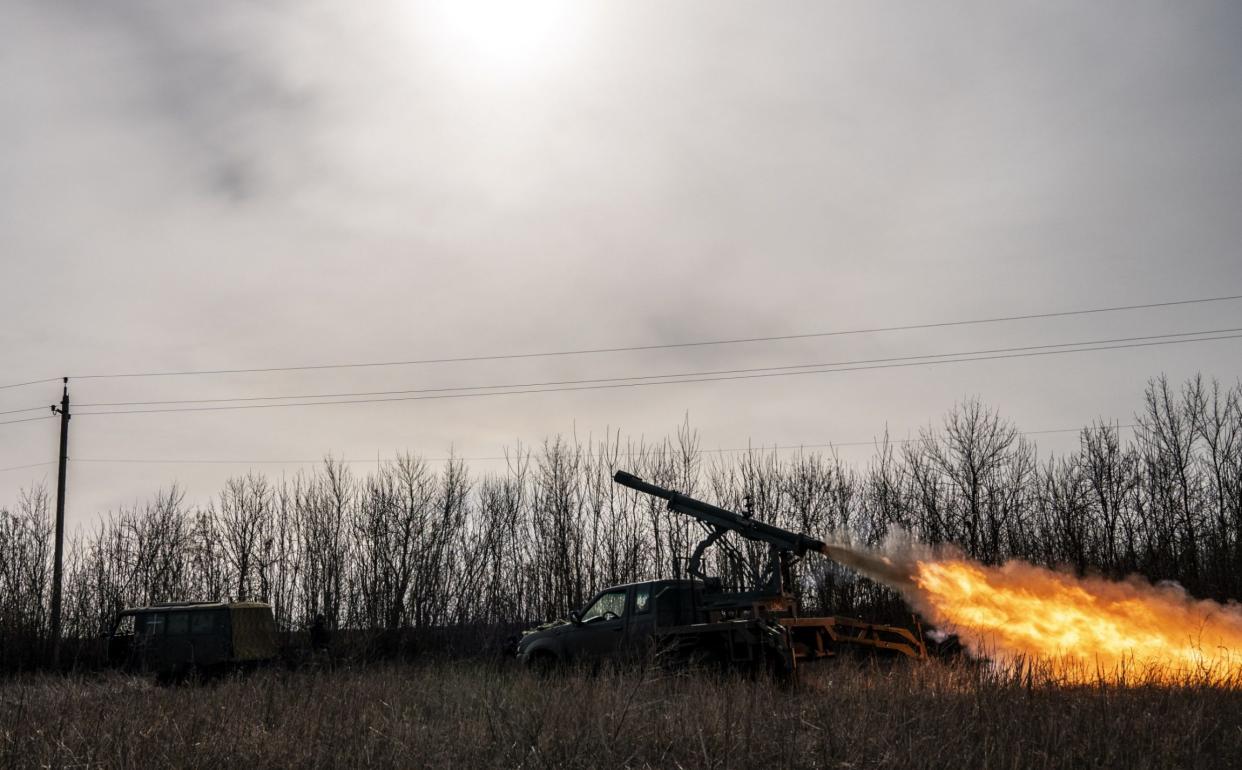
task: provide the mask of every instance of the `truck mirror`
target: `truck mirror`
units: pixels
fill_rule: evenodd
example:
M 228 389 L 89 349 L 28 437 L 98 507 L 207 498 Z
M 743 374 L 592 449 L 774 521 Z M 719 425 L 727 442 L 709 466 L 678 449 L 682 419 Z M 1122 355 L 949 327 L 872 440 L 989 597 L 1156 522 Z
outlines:
M 572 611 L 569 615 L 571 622 L 575 625 L 580 625 L 582 621 L 579 611 Z

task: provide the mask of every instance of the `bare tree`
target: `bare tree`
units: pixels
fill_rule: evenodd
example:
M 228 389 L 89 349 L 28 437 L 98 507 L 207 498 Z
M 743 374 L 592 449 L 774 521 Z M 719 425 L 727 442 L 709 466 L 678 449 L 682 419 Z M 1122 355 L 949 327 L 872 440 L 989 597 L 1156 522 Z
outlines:
M 1010 507 L 995 504 L 1004 496 L 1002 473 L 1008 464 L 1015 461 L 1014 449 L 1018 441 L 1017 429 L 976 399 L 970 399 L 948 414 L 944 421 L 944 441 L 926 441 L 925 445 L 941 474 L 949 481 L 956 492 L 957 505 L 954 515 L 964 536 L 963 546 L 973 557 L 996 561 L 1002 554 L 1001 536 L 1009 522 Z
M 1145 394 L 1145 412 L 1138 414 L 1136 436 L 1144 464 L 1148 509 L 1159 529 L 1156 546 L 1156 559 L 1169 562 L 1158 567 L 1184 576 L 1196 588 L 1200 570 L 1199 524 L 1202 513 L 1194 454 L 1196 437 L 1195 422 L 1174 393 L 1165 376 L 1149 381 Z
M 271 529 L 272 489 L 267 479 L 254 473 L 249 473 L 244 477 L 228 479 L 219 498 L 219 507 L 213 513 L 225 557 L 231 567 L 236 599 L 242 600 L 253 598 L 252 583 L 262 567 L 268 533 Z M 259 598 L 267 599 L 264 593 Z
M 176 484 L 70 535 L 66 551 L 65 633 L 89 636 L 108 626 L 119 607 L 172 599 L 258 596 L 272 600 L 282 628 L 298 628 L 320 612 L 339 625 L 396 631 L 514 625 L 566 614 L 606 585 L 684 574 L 685 559 L 704 533 L 693 519 L 668 511 L 663 502 L 611 483 L 620 467 L 653 481 L 800 532 L 876 545 L 896 526 L 929 543 L 952 542 L 987 562 L 1019 557 L 1049 565 L 1181 581 L 1196 594 L 1229 599 L 1242 590 L 1242 384 L 1229 388 L 1196 377 L 1176 391 L 1162 377 L 1149 382 L 1133 440 L 1124 442 L 1119 426 L 1097 423 L 1082 430 L 1078 449 L 1038 463 L 1034 445 L 979 400 L 968 400 L 949 412 L 939 432 L 927 429 L 898 449 L 883 436 L 872 462 L 859 471 L 833 455 L 752 450 L 735 457 L 720 452 L 705 467 L 697 433 L 685 422 L 663 442 L 626 441 L 611 432 L 598 442 L 556 437 L 534 452 L 518 446 L 503 471 L 475 479 L 459 458 L 434 471 L 418 458 L 402 455 L 361 477 L 330 457 L 317 471 L 274 482 L 255 473 L 229 480 L 211 506 L 192 510 Z M 0 509 L 0 667 L 24 665 L 46 634 L 51 520 L 46 490 L 25 491 L 13 510 Z M 901 611 L 894 594 L 824 560 L 808 559 L 797 567 L 794 588 L 810 607 L 826 612 Z M 740 563 L 720 545 L 708 552 L 706 568 L 734 586 L 751 580 L 767 559 L 765 549 L 745 541 L 735 544 Z

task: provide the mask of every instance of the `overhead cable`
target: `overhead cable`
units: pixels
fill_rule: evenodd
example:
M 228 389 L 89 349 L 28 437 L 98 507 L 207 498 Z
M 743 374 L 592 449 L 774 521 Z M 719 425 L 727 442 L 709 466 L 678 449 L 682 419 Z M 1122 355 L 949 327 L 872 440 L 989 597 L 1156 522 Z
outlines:
M 155 459 L 120 458 L 75 458 L 73 462 L 81 463 L 126 464 L 163 464 L 204 465 L 215 464 L 238 465 L 280 465 L 313 464 L 324 462 L 328 458 L 306 459 L 219 459 L 165 458 Z M 805 449 L 828 449 L 844 447 L 878 446 L 884 444 L 901 445 L 920 442 L 925 439 L 921 438 L 843 442 L 832 442 L 812 444 L 792 444 L 735 448 L 700 449 L 695 451 L 707 454 L 722 454 L 752 452 L 785 451 Z M 472 461 L 495 461 L 511 459 L 517 455 L 496 455 L 492 456 L 481 456 L 415 457 L 426 462 L 439 462 L 451 460 Z M 1016 435 L 1025 436 L 1065 433 L 1077 433 L 1089 428 L 1064 428 L 1020 432 Z M 627 452 L 608 453 L 588 452 L 583 455 L 592 458 L 611 456 L 631 457 L 640 455 L 649 450 L 632 450 Z M 359 464 L 382 464 L 390 460 L 378 459 L 353 460 L 339 457 L 339 462 Z M 1138 426 L 1134 424 L 1119 425 L 1114 423 L 1105 427 L 1117 429 L 1131 429 Z
M 86 403 L 77 404 L 78 408 L 134 406 L 165 406 L 172 405 L 364 397 L 484 390 L 493 390 L 594 384 L 611 382 L 634 381 L 785 371 L 822 368 L 925 360 L 930 359 L 1099 345 L 1242 332 L 1240 327 L 1235 328 L 1073 342 L 882 358 L 717 370 L 550 381 L 425 388 L 379 391 L 344 392 L 274 396 L 222 397 L 210 398 Z
M 20 423 L 24 423 L 48 419 L 49 419 L 55 415 L 48 414 L 44 416 L 11 420 L 0 422 L 0 425 L 7 425 Z
M 48 378 L 0 385 L 0 390 L 39 384 L 54 382 L 60 382 L 63 378 L 58 377 L 54 378 Z
M 48 410 L 48 405 L 43 405 L 41 406 L 33 407 L 3 411 L 0 411 L 0 415 L 16 414 L 25 412 L 44 411 Z
M 714 377 L 698 377 L 635 382 L 614 382 L 607 384 L 578 385 L 566 387 L 532 388 L 476 393 L 454 393 L 378 398 L 347 399 L 343 400 L 186 407 L 164 407 L 152 409 L 108 410 L 88 412 L 76 412 L 78 416 L 89 416 L 242 410 L 289 407 L 336 405 L 406 401 L 480 398 L 529 394 L 645 387 L 654 386 L 755 379 L 825 373 L 833 373 L 1008 359 L 1027 358 L 1122 349 L 1151 347 L 1242 338 L 1242 333 L 1206 337 L 1083 347 L 1061 350 L 1047 350 L 916 361 L 793 371 L 770 371 Z
M 12 471 L 57 464 L 57 461 L 53 460 L 54 461 L 49 461 L 9 467 L 4 468 L 0 468 L 0 472 Z
M 587 348 L 551 351 L 481 355 L 467 355 L 392 361 L 342 363 L 271 367 L 227 368 L 192 370 L 97 373 L 74 375 L 73 380 L 215 375 L 383 367 L 555 357 L 742 344 L 939 328 L 1076 316 L 1241 300 L 1242 294 L 1173 301 L 1136 304 L 948 321 L 816 332 L 669 343 Z M 37 383 L 59 381 L 60 377 L 1 386 L 5 388 Z

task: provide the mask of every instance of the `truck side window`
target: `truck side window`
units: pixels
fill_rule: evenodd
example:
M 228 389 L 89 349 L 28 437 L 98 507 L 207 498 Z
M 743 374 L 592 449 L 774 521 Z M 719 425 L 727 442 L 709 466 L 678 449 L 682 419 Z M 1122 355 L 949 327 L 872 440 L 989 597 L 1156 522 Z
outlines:
M 634 602 L 634 611 L 636 615 L 650 611 L 650 593 L 651 587 L 647 585 L 635 587 Z
M 624 616 L 627 590 L 622 589 L 603 594 L 582 614 L 581 621 L 585 623 L 602 618 L 609 613 L 618 617 Z
M 169 635 L 186 635 L 189 631 L 189 612 L 174 612 L 167 615 L 167 626 L 166 633 Z
M 153 613 L 140 616 L 139 621 L 140 626 L 139 632 L 146 636 L 155 636 L 162 635 L 164 631 L 165 614 L 161 613 Z
M 191 633 L 195 635 L 209 635 L 215 633 L 215 626 L 216 612 L 212 611 L 206 612 L 196 612 L 191 614 Z

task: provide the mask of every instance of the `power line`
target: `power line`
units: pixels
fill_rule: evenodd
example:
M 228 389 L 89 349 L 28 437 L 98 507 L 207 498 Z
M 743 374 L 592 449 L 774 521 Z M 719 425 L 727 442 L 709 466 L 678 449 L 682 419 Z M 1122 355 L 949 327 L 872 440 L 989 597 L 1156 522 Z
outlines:
M 325 458 L 309 459 L 204 459 L 172 458 L 150 459 L 122 458 L 83 458 L 72 460 L 79 463 L 125 464 L 163 464 L 196 465 L 222 464 L 229 465 L 281 465 L 314 464 L 323 462 Z M 708 454 L 721 454 L 849 447 L 876 446 L 885 443 L 878 438 L 871 441 L 833 442 L 810 444 L 794 444 L 733 448 L 699 449 L 698 452 Z M 495 461 L 513 459 L 515 455 L 426 457 L 418 459 L 428 462 L 439 462 L 451 460 L 472 461 Z M 1051 429 L 1018 432 L 1022 436 L 1028 436 L 1067 433 L 1078 433 L 1090 427 Z M 634 457 L 654 450 L 633 450 L 624 452 L 610 453 L 587 452 L 584 456 L 592 458 L 608 456 Z M 381 464 L 389 461 L 380 459 L 352 460 L 340 457 L 340 462 L 355 464 Z M 886 444 L 899 445 L 922 442 L 923 437 L 906 439 L 888 439 Z M 1107 426 L 1117 429 L 1134 429 L 1138 424 L 1114 424 Z
M 113 410 L 76 413 L 80 416 L 198 412 L 373 403 L 404 401 L 478 398 L 530 394 L 627 388 L 768 378 L 812 374 L 847 372 L 995 360 L 1040 357 L 1056 355 L 1203 342 L 1242 338 L 1242 333 L 1220 336 L 1076 348 L 1067 350 L 1041 351 L 977 356 L 938 360 L 927 360 L 825 369 L 813 369 L 798 371 L 782 371 L 712 377 L 545 388 L 478 393 L 460 393 L 343 400 L 270 404 L 250 404 L 223 406 L 181 407 L 129 410 Z
M 307 399 L 344 398 L 435 393 L 594 384 L 612 382 L 649 380 L 784 371 L 804 369 L 913 361 L 929 359 L 1098 345 L 1242 332 L 1241 327 L 1179 333 L 1049 344 L 870 359 L 830 362 L 646 375 L 620 376 L 600 378 L 466 386 L 458 386 L 380 391 L 345 392 L 275 396 L 234 397 L 116 402 L 83 403 L 78 407 L 156 406 Z
M 447 357 L 393 361 L 250 368 L 236 368 L 200 370 L 129 372 L 74 375 L 73 380 L 211 375 L 383 367 L 540 358 L 742 344 L 876 333 L 932 329 L 1015 321 L 1054 318 L 1241 300 L 1242 294 L 1195 299 L 992 317 L 985 318 L 806 333 L 670 343 L 588 348 L 555 351 Z M 59 377 L 0 386 L 6 388 L 57 381 Z
M 0 385 L 0 390 L 39 384 L 54 382 L 60 382 L 62 378 L 56 377 L 58 378 L 48 378 L 15 383 Z
M 48 409 L 48 405 L 42 405 L 42 406 L 19 409 L 4 411 L 0 411 L 0 415 L 4 415 L 38 411 L 43 411 Z
M 616 383 L 623 378 L 608 379 L 606 385 L 584 385 L 490 392 L 459 392 L 455 394 L 404 396 L 393 399 L 354 399 L 331 401 L 301 401 L 284 404 L 254 404 L 222 406 L 176 407 L 168 409 L 122 410 L 77 412 L 82 415 L 130 415 L 163 414 L 168 412 L 219 411 L 261 409 L 288 406 L 323 406 L 353 404 L 380 404 L 391 401 L 419 401 L 536 394 L 540 392 L 564 392 L 584 390 L 612 390 L 624 387 L 642 387 L 656 385 L 677 385 L 738 380 L 761 379 L 810 374 L 825 374 L 882 369 L 893 369 L 940 364 L 955 364 L 979 361 L 1024 358 L 1071 353 L 1089 353 L 1095 351 L 1190 343 L 1242 338 L 1242 333 L 1212 337 L 1117 345 L 1102 345 L 1066 350 L 1055 350 L 997 355 L 980 355 L 963 358 L 939 360 L 917 360 L 901 363 L 853 366 L 840 365 L 837 369 L 812 369 L 801 371 L 775 371 L 765 370 L 760 374 L 744 374 L 671 380 Z M 921 359 L 929 356 L 914 356 Z
M 0 425 L 5 425 L 30 422 L 41 420 L 49 419 L 55 415 L 44 415 L 44 416 L 11 420 L 0 422 Z
M 0 468 L 0 472 L 3 472 L 19 470 L 43 466 L 56 464 L 58 461 L 44 461 L 46 462 L 34 463 L 25 465 L 13 466 L 12 467 Z

